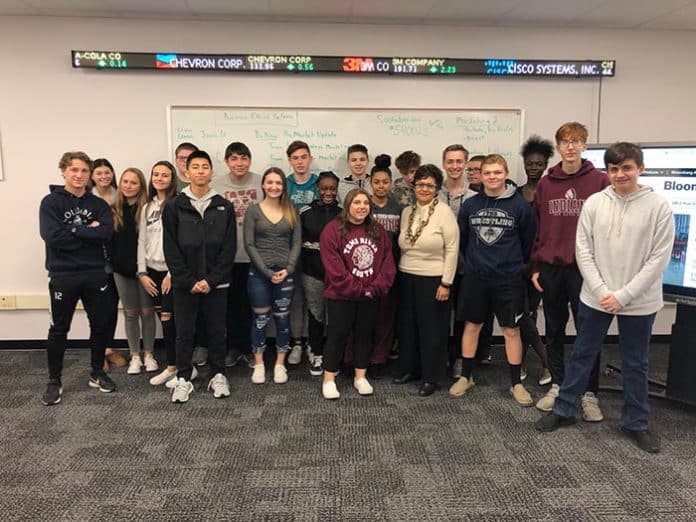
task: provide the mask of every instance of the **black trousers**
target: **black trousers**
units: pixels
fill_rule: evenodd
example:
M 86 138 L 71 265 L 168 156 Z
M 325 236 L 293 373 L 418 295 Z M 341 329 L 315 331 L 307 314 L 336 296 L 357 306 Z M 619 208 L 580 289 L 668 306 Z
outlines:
M 323 363 L 323 368 L 332 373 L 337 371 L 342 361 L 349 336 L 352 336 L 353 361 L 355 369 L 367 369 L 369 364 L 379 306 L 379 301 L 375 299 L 357 301 L 337 300 L 327 299 L 328 330 L 326 344 L 324 348 Z
M 416 372 L 419 361 L 423 381 L 436 384 L 444 378 L 446 372 L 450 301 L 436 301 L 435 296 L 442 276 L 420 276 L 399 272 L 399 281 L 401 293 L 398 305 L 400 310 L 398 324 L 400 349 L 398 368 L 401 374 Z
M 114 295 L 116 291 L 111 278 L 105 273 L 86 274 L 73 274 L 49 278 L 51 325 L 48 333 L 47 346 L 47 359 L 50 379 L 60 379 L 62 375 L 64 356 L 67 340 L 77 302 L 81 299 L 89 321 L 90 331 L 90 364 L 92 374 L 101 374 L 105 350 L 113 336 L 111 330 Z
M 248 292 L 248 279 L 250 263 L 235 263 L 233 267 L 231 285 L 228 293 L 227 310 L 227 350 L 237 350 L 243 354 L 247 354 L 251 353 L 251 345 L 249 332 L 251 328 L 252 312 Z
M 167 294 L 162 294 L 161 289 L 163 281 L 168 273 L 164 271 L 158 271 L 151 268 L 147 267 L 148 276 L 153 280 L 158 290 L 158 294 L 152 298 L 155 311 L 160 319 L 163 335 L 163 343 L 165 348 L 166 358 L 166 365 L 171 366 L 176 366 L 176 346 L 175 341 L 176 337 L 175 320 L 173 312 L 173 289 Z M 169 320 L 162 320 L 162 313 L 170 313 Z
M 569 317 L 568 308 L 569 304 L 576 326 L 578 322 L 578 311 L 579 297 L 582 285 L 582 277 L 576 265 L 566 266 L 559 266 L 542 263 L 539 267 L 539 282 L 544 291 L 542 295 L 545 320 L 547 352 L 550 372 L 552 377 L 552 382 L 560 386 L 565 376 L 564 346 L 566 331 L 566 327 Z M 599 386 L 599 369 L 600 359 L 598 355 L 591 372 L 587 390 L 596 393 Z
M 193 294 L 187 289 L 173 288 L 174 304 L 174 315 L 176 319 L 176 355 L 177 377 L 190 380 L 192 369 L 192 361 L 197 322 L 203 321 L 205 325 L 208 343 L 208 359 L 209 373 L 211 377 L 218 373 L 224 373 L 224 366 L 226 351 L 225 326 L 228 288 L 214 289 L 208 294 Z

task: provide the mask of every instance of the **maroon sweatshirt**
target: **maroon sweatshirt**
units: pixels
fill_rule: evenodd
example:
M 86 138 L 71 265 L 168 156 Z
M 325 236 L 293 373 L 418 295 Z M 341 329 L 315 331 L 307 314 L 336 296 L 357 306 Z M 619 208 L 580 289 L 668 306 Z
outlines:
M 575 264 L 575 243 L 578 220 L 585 200 L 591 195 L 604 189 L 610 182 L 606 174 L 595 168 L 590 161 L 583 159 L 580 170 L 573 174 L 567 174 L 561 169 L 561 162 L 549 169 L 548 174 L 539 181 L 533 203 L 538 225 L 531 257 L 532 270 L 537 272 L 539 263 L 543 263 L 560 266 L 567 266 Z
M 365 294 L 368 290 L 373 297 L 386 295 L 394 280 L 396 270 L 392 253 L 392 244 L 383 227 L 379 225 L 379 238 L 375 241 L 367 235 L 364 225 L 354 225 L 348 222 L 348 229 L 345 237 L 341 237 L 338 219 L 334 219 L 325 226 L 320 235 L 320 257 L 325 270 L 324 288 L 324 296 L 329 299 L 338 300 L 358 300 L 365 299 Z

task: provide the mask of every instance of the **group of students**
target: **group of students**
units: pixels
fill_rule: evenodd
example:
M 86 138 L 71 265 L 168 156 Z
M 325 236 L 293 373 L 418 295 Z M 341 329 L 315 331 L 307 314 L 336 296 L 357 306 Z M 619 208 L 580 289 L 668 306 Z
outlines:
M 355 368 L 353 386 L 361 396 L 374 393 L 367 371 L 379 373 L 398 338 L 397 385 L 420 379 L 419 396 L 429 396 L 441 386 L 449 366 L 456 379 L 448 394 L 458 397 L 471 391 L 476 361 L 486 364 L 485 337 L 490 337 L 494 316 L 502 329 L 513 397 L 522 407 L 535 404 L 522 383 L 526 375 L 523 364 L 527 348 L 531 345 L 543 362 L 539 385 L 552 384 L 535 406 L 546 413 L 536 427 L 545 432 L 573 422 L 578 398 L 586 421 L 603 420 L 597 397 L 600 346 L 613 316 L 618 315 L 626 401 L 622 425 L 644 450 L 658 444 L 647 428 L 647 351 L 656 311 L 661 307 L 660 278 L 671 252 L 672 216 L 667 202 L 636 181 L 643 169 L 642 152 L 634 144 L 618 143 L 606 150 L 606 175 L 581 156 L 587 140 L 587 128 L 573 121 L 558 128 L 555 145 L 533 135 L 521 150 L 528 182 L 520 188 L 510 180 L 506 159 L 498 154 L 471 157 L 461 144 L 444 148 L 441 168 L 420 162 L 419 154 L 406 150 L 394 162 L 402 177 L 392 182 L 391 157 L 378 155 L 371 170 L 367 147 L 353 144 L 346 153 L 350 174 L 341 180 L 331 171 L 312 173 L 310 145 L 296 140 L 286 150 L 292 174 L 272 166 L 259 176 L 250 170 L 252 155 L 245 143 L 232 142 L 224 152 L 229 174 L 213 177 L 211 156 L 188 142 L 176 147 L 176 166 L 161 160 L 152 167 L 148 183 L 139 168 L 126 168 L 116 185 L 114 167 L 105 159 L 92 161 L 84 152 L 66 152 L 58 163 L 65 181 L 42 200 L 40 211 L 41 236 L 45 240 L 52 320 L 47 343 L 49 381 L 41 402 L 47 405 L 61 402 L 61 374 L 67 334 L 77 300 L 81 298 L 90 321 L 91 365 L 89 385 L 108 393 L 116 389 L 105 368 L 122 362 L 107 348 L 114 336 L 118 298 L 122 303 L 130 352 L 129 375 L 160 370 L 153 353 L 156 315 L 161 319 L 167 366 L 149 381 L 172 389 L 172 403 L 188 402 L 201 360 L 209 365 L 208 388 L 217 399 L 231 395 L 225 367 L 247 359 L 253 384 L 266 383 L 265 353 L 268 324 L 274 321 L 276 357 L 271 378 L 278 385 L 288 381 L 287 365 L 301 362 L 305 336 L 311 375 L 323 375 L 322 394 L 327 400 L 340 397 L 335 378 L 345 361 Z M 564 341 L 569 305 L 575 320 L 578 337 L 567 366 L 564 362 Z M 536 311 L 543 298 L 547 344 L 543 343 L 536 326 Z M 562 160 L 544 175 L 555 148 Z

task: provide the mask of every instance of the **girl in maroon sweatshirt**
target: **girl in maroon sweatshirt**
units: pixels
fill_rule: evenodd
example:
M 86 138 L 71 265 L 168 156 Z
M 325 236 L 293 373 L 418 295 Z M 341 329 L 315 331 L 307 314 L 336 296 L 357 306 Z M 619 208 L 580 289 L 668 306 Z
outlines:
M 391 242 L 384 228 L 375 221 L 372 215 L 369 195 L 365 190 L 356 188 L 350 191 L 346 196 L 342 210 L 338 217 L 325 226 L 320 237 L 320 253 L 325 272 L 325 286 L 324 295 L 327 300 L 328 324 L 327 339 L 324 354 L 324 380 L 321 392 L 326 399 L 337 399 L 340 395 L 336 387 L 335 380 L 348 338 L 352 333 L 355 371 L 354 386 L 360 395 L 371 395 L 374 390 L 366 378 L 378 308 L 378 297 L 386 295 L 394 280 L 395 270 Z

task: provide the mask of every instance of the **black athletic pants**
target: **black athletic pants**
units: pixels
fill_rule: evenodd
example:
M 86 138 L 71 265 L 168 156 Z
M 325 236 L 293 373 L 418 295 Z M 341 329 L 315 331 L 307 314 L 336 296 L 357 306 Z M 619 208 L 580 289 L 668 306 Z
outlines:
M 352 338 L 353 364 L 356 369 L 368 369 L 373 342 L 375 325 L 377 320 L 379 305 L 378 299 L 355 301 L 326 299 L 328 319 L 327 340 L 324 348 L 323 363 L 324 370 L 331 372 L 337 372 L 343 359 L 349 336 Z

